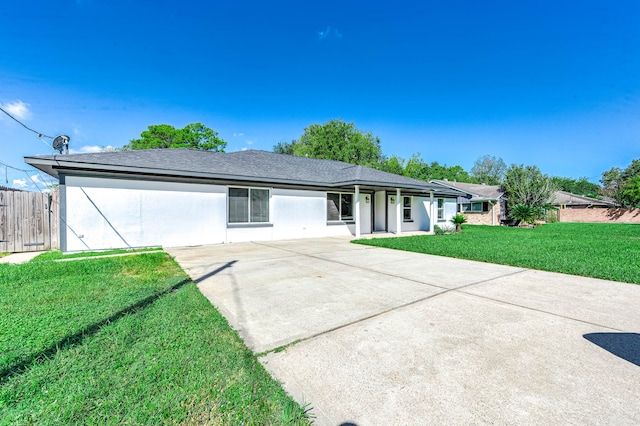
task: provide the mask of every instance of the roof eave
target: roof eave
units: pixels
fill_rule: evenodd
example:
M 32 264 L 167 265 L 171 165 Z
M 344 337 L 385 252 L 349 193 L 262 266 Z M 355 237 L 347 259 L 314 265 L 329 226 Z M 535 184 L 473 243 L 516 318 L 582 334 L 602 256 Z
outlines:
M 25 162 L 58 179 L 60 173 L 65 174 L 88 172 L 93 174 L 108 173 L 113 173 L 135 175 L 184 177 L 231 181 L 236 180 L 275 184 L 302 185 L 316 187 L 335 187 L 359 185 L 407 189 L 456 196 L 464 192 L 445 187 L 441 189 L 434 185 L 403 184 L 375 181 L 359 180 L 336 182 L 322 182 L 303 180 L 283 179 L 230 174 L 226 174 L 162 169 L 87 163 L 70 162 L 63 159 L 48 159 L 37 157 L 25 157 Z

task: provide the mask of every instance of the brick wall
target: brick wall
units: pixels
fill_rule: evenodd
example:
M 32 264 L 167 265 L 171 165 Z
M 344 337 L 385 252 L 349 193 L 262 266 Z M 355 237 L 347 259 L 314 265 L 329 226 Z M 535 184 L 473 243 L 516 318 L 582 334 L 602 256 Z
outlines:
M 558 211 L 559 219 L 560 222 L 582 222 L 605 223 L 627 223 L 640 224 L 640 209 L 606 208 L 592 208 L 590 209 L 562 209 Z
M 467 224 L 482 225 L 500 225 L 500 205 L 498 202 L 493 208 L 493 214 L 494 216 L 492 224 L 492 216 L 491 205 L 489 206 L 490 210 L 487 212 L 465 212 L 463 213 L 467 220 Z

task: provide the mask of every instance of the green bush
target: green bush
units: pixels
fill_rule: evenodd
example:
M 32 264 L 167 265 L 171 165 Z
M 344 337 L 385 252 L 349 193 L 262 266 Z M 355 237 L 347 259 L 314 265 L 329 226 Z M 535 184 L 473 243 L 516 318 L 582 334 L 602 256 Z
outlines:
M 460 233 L 462 224 L 466 223 L 467 222 L 467 218 L 463 215 L 459 213 L 451 219 L 450 222 L 455 225 L 455 227 L 456 233 Z
M 533 224 L 539 216 L 539 212 L 534 208 L 530 206 L 522 204 L 518 204 L 513 207 L 509 213 L 509 216 L 516 221 L 528 224 Z
M 449 227 L 445 227 L 443 228 L 437 225 L 434 225 L 434 234 L 437 235 L 448 235 L 453 233 L 453 229 Z

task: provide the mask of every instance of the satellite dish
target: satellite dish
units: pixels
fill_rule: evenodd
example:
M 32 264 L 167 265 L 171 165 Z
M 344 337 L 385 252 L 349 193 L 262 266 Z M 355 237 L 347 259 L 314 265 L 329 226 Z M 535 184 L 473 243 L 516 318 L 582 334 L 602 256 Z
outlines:
M 68 155 L 68 147 L 70 138 L 65 135 L 61 135 L 54 138 L 52 145 L 54 149 L 60 152 L 62 155 L 64 150 Z

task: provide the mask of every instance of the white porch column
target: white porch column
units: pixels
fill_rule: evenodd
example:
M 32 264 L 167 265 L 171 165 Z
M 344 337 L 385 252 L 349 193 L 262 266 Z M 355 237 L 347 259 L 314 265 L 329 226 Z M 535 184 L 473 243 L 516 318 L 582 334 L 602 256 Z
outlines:
M 360 196 L 359 185 L 355 185 L 355 238 L 360 238 L 360 225 L 361 221 L 360 216 Z
M 430 201 L 429 222 L 429 232 L 432 233 L 434 232 L 434 192 L 430 190 Z
M 402 216 L 401 201 L 401 191 L 398 187 L 396 190 L 396 235 L 401 235 Z

